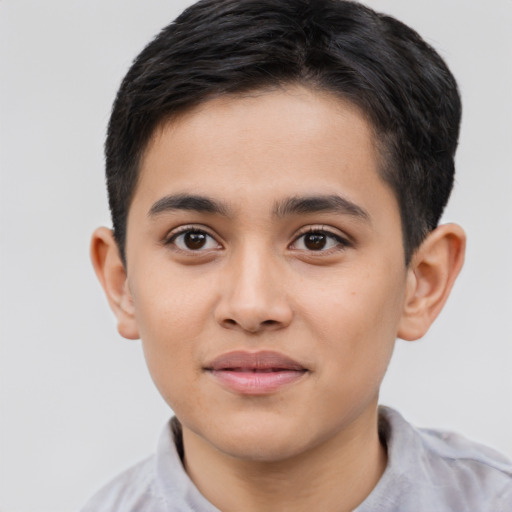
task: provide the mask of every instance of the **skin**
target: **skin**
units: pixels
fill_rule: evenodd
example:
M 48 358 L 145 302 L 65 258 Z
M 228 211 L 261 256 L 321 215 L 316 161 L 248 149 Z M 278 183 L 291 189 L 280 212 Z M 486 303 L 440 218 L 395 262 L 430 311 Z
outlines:
M 330 96 L 299 87 L 212 100 L 158 129 L 146 151 L 127 223 L 126 268 L 122 263 L 110 231 L 101 227 L 93 236 L 92 260 L 117 318 L 120 333 L 127 338 L 141 338 L 147 363 L 155 385 L 183 424 L 186 470 L 201 492 L 222 511 L 351 510 L 363 501 L 377 483 L 386 466 L 386 449 L 380 444 L 377 429 L 378 392 L 397 337 L 412 340 L 422 336 L 442 308 L 464 258 L 464 232 L 456 225 L 441 226 L 431 234 L 405 267 L 399 209 L 393 192 L 378 174 L 378 156 L 370 125 L 355 107 Z M 274 351 L 293 359 L 306 369 L 300 378 L 269 393 L 243 394 L 227 388 L 206 369 L 213 359 L 236 349 L 247 352 Z M 334 209 L 290 208 L 290 199 L 342 197 Z M 200 196 L 214 202 L 218 211 L 201 211 L 193 201 L 177 202 L 175 196 Z

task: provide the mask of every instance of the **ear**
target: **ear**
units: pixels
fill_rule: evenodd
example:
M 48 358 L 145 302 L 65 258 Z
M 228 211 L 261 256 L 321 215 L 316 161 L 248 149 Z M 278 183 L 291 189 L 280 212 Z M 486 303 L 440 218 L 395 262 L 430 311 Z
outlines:
M 462 228 L 455 224 L 446 224 L 438 227 L 430 233 L 415 253 L 408 268 L 406 295 L 403 313 L 399 324 L 398 337 L 410 341 L 420 338 L 425 334 L 442 309 L 450 293 L 454 283 L 463 265 L 464 259 L 466 237 Z
M 131 293 L 128 286 L 126 270 L 120 255 L 118 247 L 113 235 L 112 230 L 102 227 L 97 229 L 92 236 L 90 253 L 92 262 L 98 279 L 104 290 L 111 308 L 117 318 L 118 332 L 124 337 L 128 339 L 138 339 L 139 335 L 137 323 L 135 317 L 135 310 Z

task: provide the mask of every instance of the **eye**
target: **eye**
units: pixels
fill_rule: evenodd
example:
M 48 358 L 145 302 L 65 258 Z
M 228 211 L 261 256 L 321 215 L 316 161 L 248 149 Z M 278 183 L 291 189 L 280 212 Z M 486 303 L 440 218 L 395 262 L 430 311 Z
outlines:
M 323 252 L 338 248 L 339 249 L 343 249 L 349 245 L 348 241 L 340 236 L 327 231 L 318 229 L 319 230 L 310 230 L 302 234 L 292 243 L 291 248 L 298 250 Z
M 168 239 L 167 244 L 175 245 L 179 249 L 185 251 L 205 251 L 213 249 L 217 249 L 221 247 L 219 243 L 209 234 L 205 231 L 193 228 L 186 228 L 177 233 L 174 234 Z

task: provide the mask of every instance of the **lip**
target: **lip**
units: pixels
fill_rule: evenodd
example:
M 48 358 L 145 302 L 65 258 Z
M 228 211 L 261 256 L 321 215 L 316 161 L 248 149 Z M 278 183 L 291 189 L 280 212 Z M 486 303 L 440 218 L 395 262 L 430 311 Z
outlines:
M 300 381 L 309 370 L 296 361 L 278 352 L 268 351 L 249 352 L 245 351 L 233 351 L 218 356 L 205 366 L 205 370 L 222 386 L 235 393 L 250 395 L 261 395 L 270 394 L 278 391 L 283 387 Z

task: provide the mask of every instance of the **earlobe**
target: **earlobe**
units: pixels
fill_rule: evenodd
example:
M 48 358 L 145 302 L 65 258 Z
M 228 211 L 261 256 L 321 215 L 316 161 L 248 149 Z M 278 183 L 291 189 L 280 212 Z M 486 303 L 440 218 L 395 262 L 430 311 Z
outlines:
M 103 227 L 96 229 L 92 236 L 90 253 L 93 266 L 99 281 L 104 290 L 111 308 L 117 318 L 118 330 L 121 335 L 128 339 L 139 339 L 139 334 L 135 314 L 132 296 L 128 285 L 125 267 L 119 253 L 118 247 L 113 235 L 112 230 Z
M 398 337 L 410 341 L 421 338 L 427 331 L 442 309 L 450 293 L 454 283 L 463 265 L 464 259 L 466 236 L 461 227 L 455 224 L 446 224 L 438 227 L 430 233 L 415 253 L 409 266 L 407 280 L 406 293 L 403 313 L 399 324 Z

